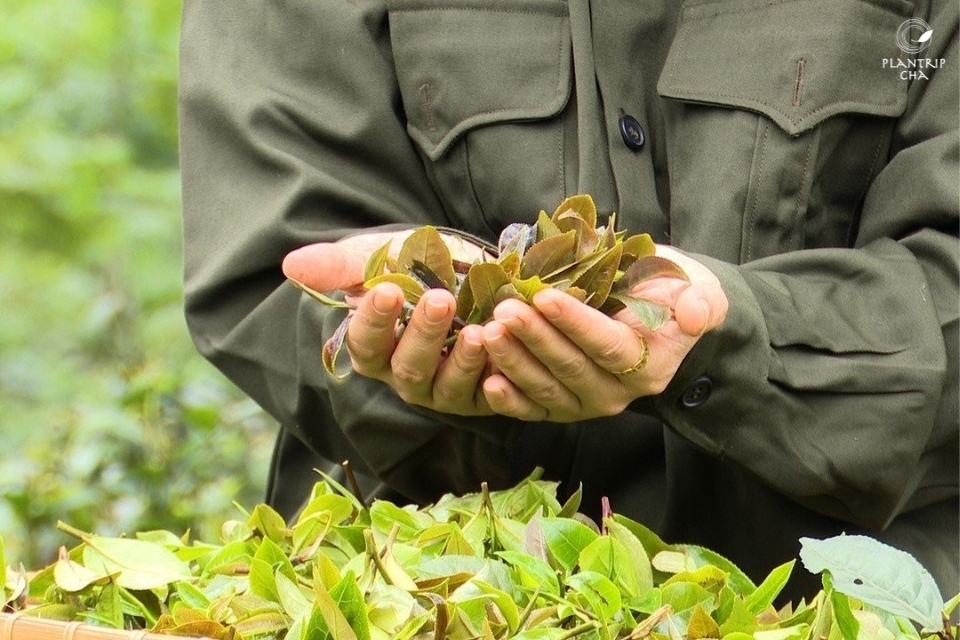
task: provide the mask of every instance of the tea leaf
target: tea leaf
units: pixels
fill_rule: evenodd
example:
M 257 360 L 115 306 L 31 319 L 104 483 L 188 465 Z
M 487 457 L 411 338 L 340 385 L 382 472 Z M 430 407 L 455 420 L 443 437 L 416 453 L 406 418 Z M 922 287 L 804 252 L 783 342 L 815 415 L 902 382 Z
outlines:
M 397 271 L 401 274 L 408 274 L 412 269 L 415 260 L 423 263 L 439 276 L 449 290 L 453 291 L 456 281 L 456 276 L 453 265 L 451 252 L 437 229 L 431 226 L 425 226 L 419 228 L 404 241 L 397 259 Z
M 568 571 L 572 570 L 578 561 L 581 552 L 585 547 L 598 538 L 598 534 L 585 525 L 571 519 L 549 518 L 541 518 L 540 523 L 544 533 L 544 540 L 553 558 L 563 568 Z
M 792 560 L 773 569 L 764 581 L 744 600 L 748 609 L 755 614 L 758 614 L 772 604 L 785 586 L 791 574 L 796 560 Z
M 447 285 L 443 282 L 439 275 L 434 272 L 430 267 L 418 260 L 414 260 L 409 274 L 421 283 L 425 289 L 448 289 Z
M 536 241 L 538 242 L 548 238 L 560 235 L 562 232 L 551 219 L 543 209 L 539 213 L 536 225 Z
M 621 304 L 634 314 L 640 321 L 645 326 L 654 331 L 658 329 L 671 319 L 671 312 L 668 306 L 643 298 L 630 296 L 625 294 L 610 294 L 607 303 L 611 300 Z
M 479 311 L 480 323 L 492 317 L 493 310 L 497 302 L 497 293 L 503 285 L 509 284 L 510 280 L 503 268 L 498 263 L 481 263 L 473 267 L 468 275 L 465 285 L 470 287 L 474 301 L 474 305 Z
M 573 232 L 575 236 L 574 250 L 576 259 L 581 259 L 590 254 L 595 250 L 599 239 L 596 228 L 575 212 L 570 210 L 556 217 L 554 221 L 558 228 L 563 232 Z
M 549 237 L 536 243 L 528 250 L 520 267 L 519 275 L 521 279 L 527 279 L 536 276 L 544 277 L 568 265 L 574 258 L 576 234 L 573 230 L 558 235 Z
M 573 214 L 581 219 L 592 228 L 595 228 L 597 224 L 597 211 L 596 206 L 591 196 L 587 195 L 576 195 L 567 198 L 557 207 L 551 219 L 556 223 L 558 218 L 565 216 L 569 219 L 573 218 L 568 214 Z
M 416 305 L 420 298 L 426 290 L 426 287 L 409 274 L 403 273 L 386 273 L 365 282 L 364 286 L 369 289 L 381 283 L 387 282 L 399 286 L 404 295 L 404 299 L 412 305 Z
M 349 370 L 344 373 L 338 373 L 337 368 L 337 361 L 341 352 L 347 333 L 351 315 L 347 315 L 329 339 L 324 344 L 321 351 L 321 357 L 322 363 L 326 371 L 332 376 L 341 380 L 346 377 Z
M 800 558 L 806 569 L 814 573 L 829 571 L 835 590 L 883 609 L 895 615 L 902 616 L 921 624 L 929 630 L 938 631 L 944 627 L 941 613 L 942 601 L 937 586 L 930 573 L 910 555 L 866 536 L 846 535 L 821 540 L 801 538 Z
M 536 229 L 528 225 L 520 223 L 511 223 L 501 232 L 498 243 L 499 255 L 504 255 L 508 253 L 515 252 L 522 259 L 525 253 L 536 241 Z
M 656 245 L 648 233 L 632 235 L 623 241 L 624 249 L 624 256 L 632 256 L 639 259 L 654 256 L 656 251 Z
M 588 304 L 597 309 L 605 302 L 613 284 L 622 253 L 622 245 L 617 245 L 608 251 L 589 269 L 574 281 L 574 286 L 581 288 L 588 292 Z
M 347 303 L 330 297 L 322 293 L 312 289 L 304 284 L 296 280 L 290 279 L 289 282 L 294 286 L 310 296 L 317 301 L 329 307 L 341 309 L 351 309 L 352 307 Z
M 689 281 L 688 275 L 675 263 L 667 259 L 655 256 L 650 256 L 638 260 L 630 265 L 616 284 L 614 291 L 618 293 L 628 292 L 637 285 L 648 280 L 661 277 L 670 278 L 677 278 Z
M 141 590 L 160 588 L 177 581 L 193 579 L 188 566 L 179 559 L 175 554 L 164 547 L 155 544 L 133 539 L 119 538 L 108 538 L 92 535 L 84 538 L 83 564 L 89 569 L 102 575 L 116 574 L 115 580 L 117 584 L 128 589 Z
M 388 240 L 384 245 L 371 254 L 365 266 L 364 275 L 364 281 L 367 281 L 382 274 L 387 265 L 387 259 L 392 241 Z

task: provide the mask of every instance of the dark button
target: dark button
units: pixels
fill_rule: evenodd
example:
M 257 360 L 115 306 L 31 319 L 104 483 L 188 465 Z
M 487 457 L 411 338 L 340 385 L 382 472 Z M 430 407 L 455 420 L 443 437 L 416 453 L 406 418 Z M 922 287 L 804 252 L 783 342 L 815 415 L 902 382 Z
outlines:
M 694 408 L 699 406 L 706 402 L 712 391 L 712 379 L 704 375 L 695 379 L 681 397 L 680 402 L 683 407 L 690 408 Z
M 634 151 L 639 151 L 643 146 L 645 142 L 645 134 L 640 124 L 633 116 L 626 114 L 621 114 L 619 121 L 620 132 L 625 145 L 630 149 Z

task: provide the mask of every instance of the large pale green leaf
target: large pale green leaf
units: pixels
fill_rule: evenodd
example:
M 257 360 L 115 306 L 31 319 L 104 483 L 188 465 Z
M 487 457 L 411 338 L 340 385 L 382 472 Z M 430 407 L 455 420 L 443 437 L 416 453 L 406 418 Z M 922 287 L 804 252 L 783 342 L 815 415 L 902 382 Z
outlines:
M 920 624 L 927 629 L 937 632 L 943 628 L 941 612 L 943 601 L 935 581 L 927 570 L 912 555 L 865 536 L 845 535 L 821 540 L 801 537 L 800 558 L 807 569 L 814 573 L 829 571 L 834 589 L 896 615 L 903 616 Z
M 544 540 L 553 558 L 560 566 L 569 571 L 577 564 L 581 551 L 598 537 L 597 533 L 585 525 L 575 520 L 556 518 L 540 518 L 540 524 L 544 534 Z
M 630 570 L 636 576 L 637 586 L 637 595 L 643 594 L 653 586 L 652 568 L 648 554 L 639 538 L 622 523 L 611 517 L 604 520 L 609 536 L 619 541 L 628 552 L 630 563 Z
M 163 546 L 139 540 L 123 538 L 111 538 L 91 535 L 84 538 L 83 564 L 94 573 L 107 574 L 116 574 L 115 580 L 117 584 L 128 589 L 143 590 L 165 587 L 170 583 L 193 579 L 188 565 L 180 560 L 175 554 Z

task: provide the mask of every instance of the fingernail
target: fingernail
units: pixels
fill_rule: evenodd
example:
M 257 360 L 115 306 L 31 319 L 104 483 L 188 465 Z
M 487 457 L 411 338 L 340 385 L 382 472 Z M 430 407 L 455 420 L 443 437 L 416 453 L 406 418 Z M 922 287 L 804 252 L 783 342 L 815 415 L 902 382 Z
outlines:
M 542 295 L 534 297 L 534 303 L 536 307 L 544 317 L 551 321 L 558 320 L 561 314 L 561 310 L 558 304 L 547 296 Z
M 462 336 L 461 341 L 461 350 L 465 356 L 472 359 L 477 357 L 483 353 L 484 349 L 483 344 L 465 336 Z
M 448 305 L 444 303 L 434 300 L 427 300 L 425 305 L 424 312 L 426 319 L 430 322 L 436 324 L 445 320 L 447 315 Z
M 492 354 L 501 356 L 506 354 L 508 347 L 508 342 L 503 334 L 496 334 L 486 338 L 485 343 L 487 348 Z
M 396 306 L 396 301 L 394 296 L 386 292 L 375 290 L 372 292 L 373 298 L 372 302 L 375 310 L 382 315 L 386 315 L 393 312 Z

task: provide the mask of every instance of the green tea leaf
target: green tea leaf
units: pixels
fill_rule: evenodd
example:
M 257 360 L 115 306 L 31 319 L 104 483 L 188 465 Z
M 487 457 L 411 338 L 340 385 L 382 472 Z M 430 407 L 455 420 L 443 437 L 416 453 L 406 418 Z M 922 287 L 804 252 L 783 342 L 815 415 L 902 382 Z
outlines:
M 551 219 L 543 209 L 539 213 L 536 225 L 536 241 L 539 242 L 548 238 L 560 235 L 562 232 Z
M 605 302 L 613 284 L 622 253 L 622 245 L 617 245 L 608 251 L 589 269 L 574 281 L 573 285 L 583 289 L 588 292 L 588 304 L 597 309 Z
M 619 541 L 624 547 L 628 553 L 631 571 L 636 577 L 637 583 L 636 587 L 637 591 L 636 595 L 640 595 L 653 587 L 652 567 L 647 552 L 639 538 L 624 525 L 614 518 L 607 518 L 604 522 L 609 536 Z
M 623 241 L 624 249 L 624 256 L 630 256 L 638 259 L 650 256 L 654 256 L 656 251 L 656 244 L 648 233 L 634 235 L 627 238 Z
M 701 640 L 707 638 L 720 638 L 720 630 L 717 624 L 701 604 L 696 604 L 687 625 L 687 636 L 688 640 Z
M 689 277 L 681 267 L 672 261 L 661 257 L 650 256 L 635 261 L 625 270 L 623 276 L 617 281 L 614 291 L 618 293 L 629 292 L 637 285 L 655 278 L 673 278 L 689 281 Z
M 670 320 L 671 314 L 669 307 L 645 298 L 635 297 L 624 294 L 610 294 L 608 301 L 613 300 L 623 305 L 638 318 L 643 325 L 654 331 L 660 328 Z
M 503 285 L 509 284 L 510 280 L 503 268 L 497 263 L 482 263 L 474 266 L 468 274 L 465 285 L 470 287 L 474 301 L 474 305 L 478 309 L 481 323 L 492 317 L 493 310 L 497 302 L 497 293 Z
M 698 567 L 707 566 L 714 566 L 719 568 L 727 574 L 726 582 L 737 593 L 742 596 L 748 596 L 756 590 L 756 586 L 744 572 L 732 562 L 715 551 L 697 545 L 684 544 L 676 546 L 687 554 L 695 563 Z
M 57 586 L 67 592 L 78 592 L 99 581 L 107 578 L 109 574 L 97 573 L 80 564 L 73 561 L 69 558 L 65 548 L 61 547 L 59 557 L 54 567 L 54 576 Z
M 403 274 L 410 274 L 415 261 L 421 262 L 437 275 L 446 286 L 448 290 L 453 291 L 456 279 L 451 252 L 437 229 L 431 226 L 425 226 L 419 228 L 404 241 L 397 259 L 398 273 Z
M 311 288 L 304 284 L 296 280 L 290 279 L 291 284 L 305 293 L 315 300 L 329 307 L 341 309 L 351 309 L 352 306 L 340 300 L 337 300 Z
M 550 518 L 541 518 L 540 525 L 544 533 L 544 539 L 553 559 L 568 572 L 577 564 L 580 554 L 584 548 L 598 538 L 598 534 L 585 525 L 572 519 Z
M 364 281 L 368 281 L 382 274 L 387 266 L 387 259 L 389 255 L 389 251 L 392 241 L 388 240 L 385 244 L 370 255 L 364 269 Z
M 789 579 L 796 561 L 792 560 L 773 569 L 764 581 L 745 600 L 746 607 L 755 614 L 758 614 L 772 604 L 785 586 Z
M 941 610 L 943 604 L 937 585 L 927 570 L 909 554 L 865 536 L 844 535 L 822 540 L 801 537 L 800 558 L 807 569 L 814 574 L 829 570 L 834 588 L 838 591 L 896 615 L 903 616 L 920 624 L 933 632 L 943 629 Z
M 426 290 L 426 287 L 416 279 L 406 273 L 386 273 L 365 282 L 364 286 L 369 289 L 380 283 L 388 282 L 399 286 L 404 296 L 404 299 L 412 305 L 416 305 L 420 298 Z
M 834 619 L 843 639 L 844 640 L 857 640 L 859 633 L 859 624 L 852 611 L 848 597 L 832 588 L 829 571 L 824 571 L 822 577 L 824 588 L 824 592 L 830 601 Z
M 526 253 L 520 266 L 519 275 L 521 279 L 528 279 L 534 276 L 545 277 L 571 264 L 575 259 L 576 234 L 573 230 L 545 238 L 532 246 Z
M 627 597 L 634 597 L 645 591 L 641 587 L 638 574 L 634 569 L 632 559 L 626 547 L 613 536 L 608 535 L 599 537 L 584 548 L 580 554 L 578 563 L 582 571 L 592 571 L 605 576 L 617 584 Z
M 134 539 L 120 538 L 109 538 L 91 535 L 84 538 L 83 563 L 91 571 L 105 575 L 115 574 L 117 584 L 128 589 L 143 590 L 165 587 L 169 584 L 183 580 L 192 580 L 192 575 L 188 565 L 180 560 L 174 553 L 162 546 Z
M 558 218 L 565 217 L 569 219 L 570 214 L 574 214 L 581 219 L 592 228 L 595 228 L 597 224 L 597 208 L 591 196 L 582 194 L 572 196 L 565 199 L 556 209 L 551 219 L 556 223 Z

